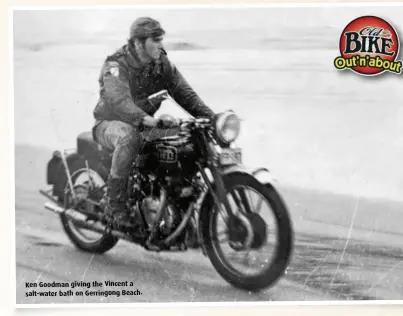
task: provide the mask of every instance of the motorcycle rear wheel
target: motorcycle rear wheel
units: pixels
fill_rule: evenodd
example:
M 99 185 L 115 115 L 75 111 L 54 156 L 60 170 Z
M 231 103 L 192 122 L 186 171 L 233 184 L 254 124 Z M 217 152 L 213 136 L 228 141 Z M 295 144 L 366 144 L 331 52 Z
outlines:
M 241 173 L 233 173 L 222 177 L 228 194 L 240 187 L 249 188 L 260 195 L 270 206 L 271 212 L 274 216 L 276 225 L 278 227 L 277 234 L 278 243 L 275 249 L 273 262 L 261 272 L 257 274 L 247 275 L 245 270 L 238 271 L 225 257 L 222 250 L 218 247 L 219 239 L 218 233 L 214 228 L 220 214 L 217 207 L 210 197 L 210 203 L 205 204 L 205 208 L 201 210 L 202 222 L 202 238 L 206 252 L 213 266 L 222 278 L 235 287 L 241 289 L 249 291 L 256 292 L 274 285 L 283 275 L 289 263 L 291 256 L 293 244 L 293 232 L 292 225 L 287 208 L 281 197 L 274 187 L 270 185 L 263 185 L 252 176 Z M 264 247 L 263 242 L 258 239 L 254 247 Z M 259 228 L 262 233 L 270 232 L 271 228 Z M 262 226 L 264 222 L 259 219 L 258 225 Z M 239 253 L 239 249 L 234 251 Z M 266 251 L 264 254 L 266 258 Z
M 83 232 L 80 227 L 76 224 L 64 214 L 60 214 L 60 217 L 64 230 L 73 244 L 81 250 L 92 253 L 102 254 L 112 249 L 117 243 L 119 239 L 110 235 L 102 235 L 99 233 L 93 233 L 99 235 L 93 239 L 87 237 Z M 72 175 L 72 180 L 74 188 L 78 184 L 77 181 L 83 174 L 88 174 L 86 165 L 84 159 L 79 159 L 72 164 L 69 168 Z M 108 174 L 105 168 L 101 165 L 91 160 L 88 160 L 88 168 L 91 174 L 106 183 Z M 66 178 L 66 188 L 70 187 L 69 186 Z

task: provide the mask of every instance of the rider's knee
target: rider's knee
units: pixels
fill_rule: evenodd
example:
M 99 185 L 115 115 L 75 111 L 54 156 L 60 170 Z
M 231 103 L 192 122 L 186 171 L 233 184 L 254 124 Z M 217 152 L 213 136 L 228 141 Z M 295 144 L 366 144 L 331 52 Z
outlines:
M 140 135 L 140 134 L 136 129 L 129 125 L 126 126 L 120 130 L 119 141 L 119 146 L 122 146 L 127 147 L 131 149 L 134 148 L 139 145 L 141 140 Z

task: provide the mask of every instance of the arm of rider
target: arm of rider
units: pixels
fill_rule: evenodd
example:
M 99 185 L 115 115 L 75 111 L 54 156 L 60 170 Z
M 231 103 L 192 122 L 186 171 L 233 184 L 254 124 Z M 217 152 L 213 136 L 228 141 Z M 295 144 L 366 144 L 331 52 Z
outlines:
M 152 95 L 148 96 L 148 98 L 147 98 L 151 104 L 158 104 L 167 99 L 167 95 L 164 91 L 160 91 Z M 142 121 L 142 125 L 149 127 L 160 127 L 162 122 L 161 121 L 161 120 L 153 118 L 152 116 L 145 116 Z
M 214 118 L 215 114 L 201 99 L 196 93 L 185 79 L 181 73 L 176 67 L 173 63 L 169 62 L 170 66 L 170 72 L 169 77 L 170 81 L 168 90 L 176 102 L 186 110 L 191 115 L 195 117 L 206 117 L 212 119 Z
M 152 108 L 153 106 L 148 98 L 147 98 L 134 102 L 131 94 L 127 72 L 124 67 L 115 61 L 108 61 L 104 64 L 102 76 L 103 81 L 102 94 L 104 98 L 109 105 L 115 115 L 121 120 L 136 127 L 142 124 L 144 118 L 148 116 L 147 109 Z
M 167 128 L 176 127 L 179 125 L 179 121 L 177 120 L 173 117 L 169 115 L 163 115 L 157 119 L 152 118 L 154 117 L 148 116 L 144 117 L 142 125 L 150 127 Z M 160 104 L 160 103 L 168 98 L 168 93 L 166 90 L 162 90 L 158 92 L 149 96 L 148 98 L 151 104 Z

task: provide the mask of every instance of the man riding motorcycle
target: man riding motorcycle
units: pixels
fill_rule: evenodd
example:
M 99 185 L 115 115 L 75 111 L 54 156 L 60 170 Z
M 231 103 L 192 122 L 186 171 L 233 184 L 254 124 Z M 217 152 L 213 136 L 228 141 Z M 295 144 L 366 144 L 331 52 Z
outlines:
M 130 28 L 130 37 L 127 43 L 112 55 L 107 57 L 102 67 L 99 79 L 100 89 L 100 97 L 93 113 L 96 120 L 93 130 L 94 139 L 103 146 L 113 151 L 112 164 L 108 180 L 107 210 L 121 225 L 128 222 L 128 211 L 125 205 L 127 189 L 128 178 L 133 160 L 140 153 L 143 142 L 167 135 L 167 128 L 174 127 L 176 123 L 169 120 L 157 120 L 153 116 L 160 107 L 164 97 L 150 100 L 149 96 L 162 90 L 167 90 L 174 100 L 186 110 L 192 116 L 214 119 L 215 113 L 208 107 L 204 103 L 187 82 L 173 63 L 169 61 L 167 54 L 163 48 L 162 41 L 165 32 L 158 21 L 148 17 L 141 17 L 134 21 Z

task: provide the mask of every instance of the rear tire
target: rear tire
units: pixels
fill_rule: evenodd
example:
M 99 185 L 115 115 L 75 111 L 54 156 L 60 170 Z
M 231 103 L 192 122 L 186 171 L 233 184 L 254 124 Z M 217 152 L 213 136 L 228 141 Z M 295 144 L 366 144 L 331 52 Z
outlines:
M 103 235 L 98 239 L 94 241 L 87 241 L 77 234 L 75 230 L 78 229 L 71 225 L 75 225 L 72 222 L 66 215 L 62 214 L 61 213 L 60 217 L 64 230 L 71 241 L 77 248 L 86 252 L 102 254 L 112 249 L 117 243 L 119 239 L 113 236 L 109 235 Z M 70 167 L 69 165 L 70 172 L 73 176 L 72 177 L 73 187 L 75 182 L 75 181 L 81 173 L 80 170 L 84 169 L 85 174 L 86 165 L 84 159 L 77 159 Z M 100 164 L 91 160 L 88 160 L 88 165 L 90 172 L 94 172 L 98 174 L 102 179 L 107 184 L 108 173 L 106 169 Z M 65 185 L 68 189 L 69 185 L 67 179 Z
M 228 193 L 231 189 L 238 185 L 247 186 L 257 191 L 266 199 L 270 206 L 274 215 L 278 230 L 276 253 L 270 266 L 257 275 L 248 276 L 232 268 L 222 257 L 214 244 L 218 236 L 214 235 L 212 227 L 218 212 L 210 195 L 209 202 L 205 204 L 201 212 L 202 237 L 206 252 L 212 264 L 221 277 L 236 288 L 256 292 L 273 285 L 282 277 L 289 263 L 292 251 L 293 241 L 293 233 L 292 224 L 285 204 L 276 190 L 271 185 L 263 185 L 252 176 L 240 173 L 234 173 L 222 177 Z

